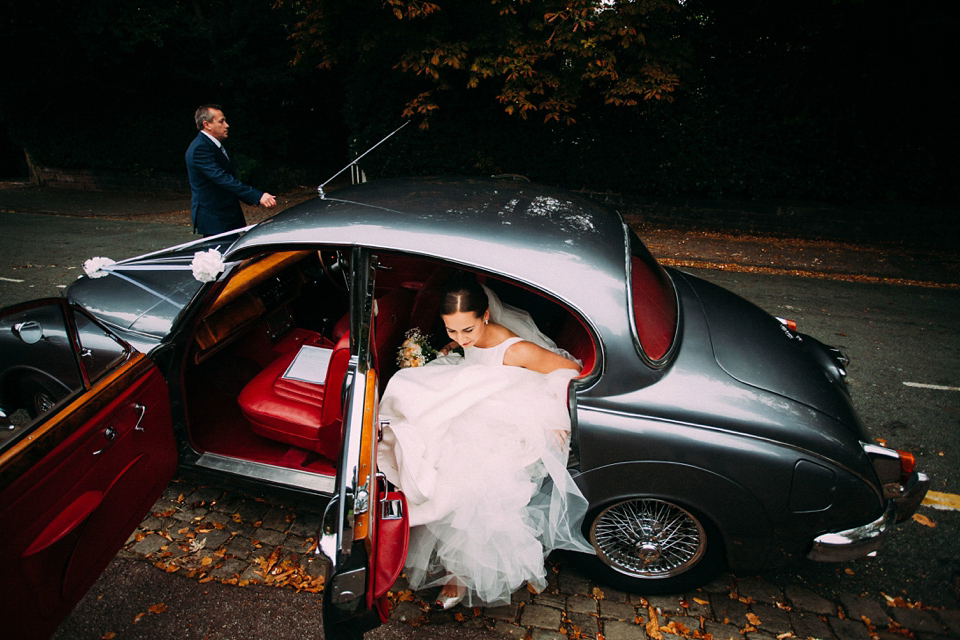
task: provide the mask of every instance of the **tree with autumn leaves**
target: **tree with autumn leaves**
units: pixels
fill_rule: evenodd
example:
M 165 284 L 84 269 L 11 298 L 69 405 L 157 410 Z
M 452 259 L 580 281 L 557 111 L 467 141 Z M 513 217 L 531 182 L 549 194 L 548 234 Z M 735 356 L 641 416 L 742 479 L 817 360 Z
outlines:
M 322 68 L 379 66 L 401 72 L 409 79 L 401 116 L 416 119 L 427 128 L 445 93 L 479 89 L 477 100 L 491 95 L 507 114 L 572 124 L 582 103 L 599 101 L 610 106 L 633 106 L 648 100 L 671 100 L 680 82 L 680 70 L 686 61 L 685 48 L 678 38 L 679 4 L 673 0 L 468 0 L 429 2 L 422 0 L 362 0 L 345 4 L 336 0 L 280 0 L 298 8 L 301 20 L 294 30 L 299 62 L 309 62 Z
M 344 115 L 355 156 L 409 118 L 421 125 L 419 135 L 409 129 L 364 162 L 373 176 L 427 173 L 516 173 L 566 187 L 678 196 L 790 197 L 811 199 L 904 198 L 947 200 L 956 197 L 943 169 L 954 151 L 937 131 L 951 126 L 936 65 L 948 43 L 939 0 L 929 12 L 903 12 L 894 0 L 815 0 L 788 4 L 754 0 L 353 0 L 277 0 L 298 17 L 291 28 L 298 64 L 341 72 L 345 94 Z M 924 91 L 906 90 L 898 78 Z

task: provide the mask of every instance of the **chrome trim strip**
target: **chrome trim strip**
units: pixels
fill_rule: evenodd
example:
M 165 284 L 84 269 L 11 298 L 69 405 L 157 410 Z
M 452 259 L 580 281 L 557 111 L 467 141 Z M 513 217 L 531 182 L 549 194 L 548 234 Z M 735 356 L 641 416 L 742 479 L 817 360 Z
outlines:
M 303 489 L 328 495 L 333 493 L 336 485 L 334 477 L 286 468 L 210 453 L 203 453 L 195 464 L 204 468 L 256 479 L 276 484 Z

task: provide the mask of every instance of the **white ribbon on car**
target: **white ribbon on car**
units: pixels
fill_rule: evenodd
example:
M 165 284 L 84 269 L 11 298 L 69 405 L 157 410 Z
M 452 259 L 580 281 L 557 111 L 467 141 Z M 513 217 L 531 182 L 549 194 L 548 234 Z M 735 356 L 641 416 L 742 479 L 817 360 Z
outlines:
M 109 273 L 138 287 L 145 291 L 178 308 L 182 308 L 183 304 L 178 303 L 138 281 L 131 278 L 121 273 L 115 268 L 111 267 L 106 269 Z
M 212 282 L 226 269 L 220 252 L 215 249 L 196 252 L 190 265 L 147 265 L 141 264 L 131 265 L 119 264 L 111 259 L 103 257 L 95 257 L 85 261 L 83 267 L 87 276 L 95 279 L 109 275 L 113 275 L 179 308 L 184 305 L 178 303 L 141 282 L 124 275 L 122 271 L 182 271 L 189 270 L 193 272 L 194 278 L 201 282 Z

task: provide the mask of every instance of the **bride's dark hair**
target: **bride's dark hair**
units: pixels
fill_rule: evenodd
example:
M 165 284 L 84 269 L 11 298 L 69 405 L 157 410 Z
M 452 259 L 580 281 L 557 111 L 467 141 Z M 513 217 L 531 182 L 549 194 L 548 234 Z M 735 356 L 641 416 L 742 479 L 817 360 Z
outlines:
M 443 289 L 440 308 L 440 315 L 447 315 L 459 312 L 472 312 L 478 317 L 482 316 L 488 309 L 489 301 L 485 291 L 473 275 L 461 272 L 448 281 Z

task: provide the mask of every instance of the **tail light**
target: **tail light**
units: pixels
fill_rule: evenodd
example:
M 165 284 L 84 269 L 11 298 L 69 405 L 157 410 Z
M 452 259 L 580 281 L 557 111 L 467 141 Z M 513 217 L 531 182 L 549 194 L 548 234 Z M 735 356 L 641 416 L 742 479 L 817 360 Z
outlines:
M 887 448 L 872 444 L 863 443 L 863 449 L 870 459 L 884 490 L 884 495 L 888 498 L 895 498 L 900 496 L 904 486 L 914 473 L 915 463 L 915 458 L 912 453 Z
M 915 458 L 913 454 L 906 451 L 898 450 L 895 452 L 899 455 L 900 463 L 900 479 L 901 483 L 905 483 L 912 475 L 915 469 Z
M 797 323 L 793 320 L 781 317 L 775 318 L 784 326 L 791 331 L 797 331 Z

